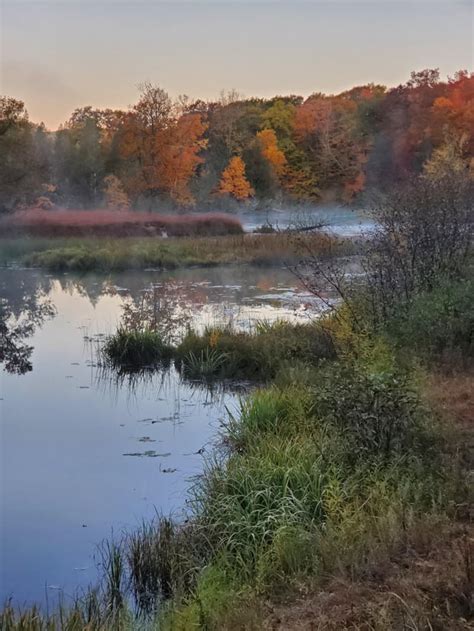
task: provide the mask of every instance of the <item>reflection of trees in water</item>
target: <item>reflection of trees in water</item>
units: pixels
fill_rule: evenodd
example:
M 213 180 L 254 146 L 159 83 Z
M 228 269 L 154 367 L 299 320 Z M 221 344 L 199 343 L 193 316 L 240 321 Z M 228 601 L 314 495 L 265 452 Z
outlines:
M 27 343 L 27 339 L 32 336 L 36 328 L 42 324 L 45 319 L 55 315 L 55 308 L 47 297 L 51 287 L 51 281 L 45 277 L 40 278 L 31 274 L 26 275 L 21 271 L 9 270 L 0 282 L 0 361 L 6 371 L 11 373 L 22 374 L 32 370 L 31 355 L 34 347 Z

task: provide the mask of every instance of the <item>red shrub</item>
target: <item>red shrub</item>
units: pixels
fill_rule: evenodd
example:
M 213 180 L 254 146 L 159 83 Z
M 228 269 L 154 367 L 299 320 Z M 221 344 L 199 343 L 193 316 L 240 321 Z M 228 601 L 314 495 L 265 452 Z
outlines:
M 214 236 L 230 234 L 239 234 L 243 232 L 242 226 L 239 220 L 231 216 L 221 213 L 177 215 L 161 215 L 157 213 L 133 212 L 119 212 L 103 210 L 70 210 L 44 211 L 36 209 L 18 212 L 0 219 L 0 236 L 18 236 L 23 235 L 47 237 L 92 236 L 126 237 L 131 236 L 160 236 L 164 234 L 171 236 Z

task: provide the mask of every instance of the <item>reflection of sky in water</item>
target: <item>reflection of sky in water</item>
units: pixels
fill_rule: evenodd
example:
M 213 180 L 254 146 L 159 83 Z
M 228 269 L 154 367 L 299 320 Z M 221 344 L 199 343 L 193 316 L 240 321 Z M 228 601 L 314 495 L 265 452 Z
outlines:
M 243 211 L 237 214 L 242 223 L 245 231 L 250 232 L 265 224 L 270 224 L 279 229 L 284 229 L 289 226 L 302 225 L 312 225 L 322 222 L 326 226 L 325 230 L 342 237 L 349 237 L 373 230 L 374 224 L 368 213 L 362 210 L 340 205 L 323 204 L 316 206 L 300 207 L 291 209 L 283 207 L 247 211 Z
M 137 272 L 104 276 L 92 274 L 81 279 L 66 275 L 57 278 L 35 271 L 1 270 L 0 285 L 3 296 L 13 301 L 21 294 L 41 287 L 48 291 L 57 309 L 57 317 L 45 323 L 33 336 L 33 371 L 23 377 L 1 373 L 0 402 L 1 459 L 0 552 L 0 600 L 13 594 L 16 601 L 45 600 L 45 584 L 62 586 L 67 593 L 94 580 L 95 572 L 91 556 L 97 543 L 112 533 L 137 525 L 143 517 L 152 517 L 156 510 L 166 513 L 182 509 L 190 475 L 200 472 L 203 457 L 194 453 L 214 440 L 227 406 L 235 408 L 239 397 L 226 392 L 212 396 L 208 391 L 182 383 L 174 370 L 165 375 L 157 374 L 131 389 L 127 384 L 101 379 L 84 336 L 112 332 L 119 321 L 123 299 L 135 295 L 152 283 L 159 285 L 174 282 L 183 305 L 193 307 L 195 321 L 201 323 L 232 319 L 243 328 L 255 320 L 281 318 L 308 319 L 312 303 L 288 271 L 240 268 L 185 270 L 161 274 Z M 171 455 L 152 457 L 124 457 L 126 453 L 148 452 Z M 47 588 L 50 600 L 58 592 Z

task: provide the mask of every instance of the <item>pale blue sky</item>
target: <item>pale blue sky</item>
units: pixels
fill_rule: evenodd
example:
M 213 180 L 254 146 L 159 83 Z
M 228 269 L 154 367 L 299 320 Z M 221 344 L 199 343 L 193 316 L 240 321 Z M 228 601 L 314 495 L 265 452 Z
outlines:
M 0 92 L 25 99 L 32 120 L 43 120 L 51 129 L 64 121 L 75 107 L 88 104 L 99 107 L 126 107 L 136 100 L 138 83 L 148 80 L 158 83 L 173 96 L 184 93 L 193 97 L 216 98 L 221 90 L 235 89 L 246 96 L 268 96 L 291 93 L 306 95 L 316 91 L 335 92 L 370 81 L 392 85 L 407 81 L 410 71 L 438 66 L 444 76 L 462 68 L 473 69 L 473 3 L 469 1 L 443 0 L 376 0 L 363 2 L 351 0 L 275 2 L 271 0 L 252 2 L 226 0 L 175 2 L 132 0 L 49 0 L 1 0 Z

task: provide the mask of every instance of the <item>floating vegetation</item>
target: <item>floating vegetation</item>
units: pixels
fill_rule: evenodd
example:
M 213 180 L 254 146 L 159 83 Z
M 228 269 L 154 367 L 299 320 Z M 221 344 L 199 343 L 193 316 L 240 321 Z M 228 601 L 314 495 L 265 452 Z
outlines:
M 148 450 L 144 452 L 136 452 L 124 453 L 123 456 L 140 457 L 148 457 L 152 458 L 161 457 L 167 457 L 171 456 L 171 452 L 160 453 L 152 450 Z

